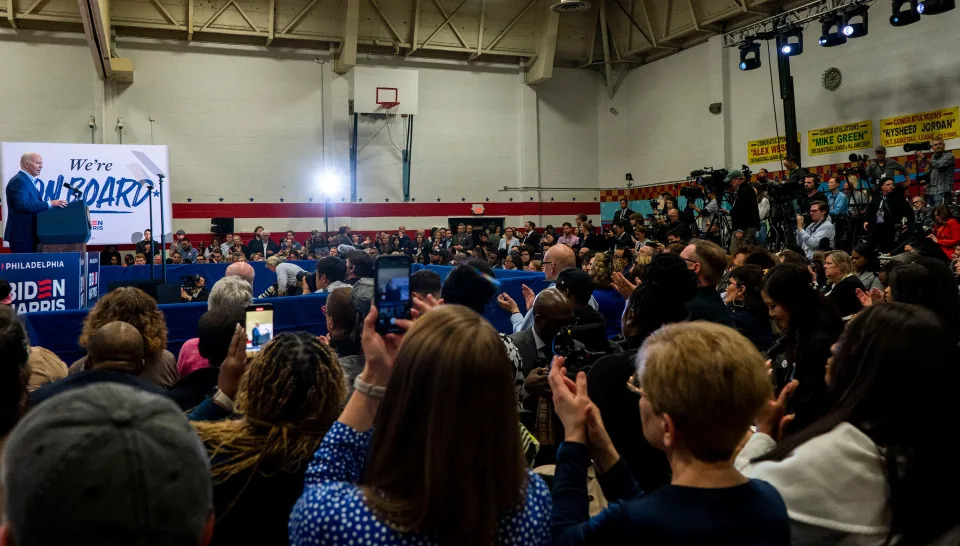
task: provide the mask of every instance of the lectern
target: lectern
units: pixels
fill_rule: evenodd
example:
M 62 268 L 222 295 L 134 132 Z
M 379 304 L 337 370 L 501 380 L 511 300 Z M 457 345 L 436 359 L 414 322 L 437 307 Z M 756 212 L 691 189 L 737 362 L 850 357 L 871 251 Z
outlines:
M 91 236 L 91 222 L 88 208 L 82 198 L 69 202 L 64 208 L 54 207 L 42 212 L 37 215 L 37 237 L 40 242 L 40 252 L 79 252 L 82 265 L 81 289 L 82 293 L 81 303 L 85 309 L 88 303 L 88 293 L 85 282 L 89 274 L 89 263 L 86 245 Z

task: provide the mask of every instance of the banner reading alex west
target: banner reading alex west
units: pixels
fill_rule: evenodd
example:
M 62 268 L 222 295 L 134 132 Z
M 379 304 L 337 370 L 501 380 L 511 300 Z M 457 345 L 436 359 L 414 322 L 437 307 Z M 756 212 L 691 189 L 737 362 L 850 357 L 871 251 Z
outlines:
M 786 141 L 785 137 L 771 137 L 769 138 L 749 141 L 747 146 L 748 158 L 748 164 L 756 164 L 774 162 L 780 161 L 786 154 Z M 797 137 L 799 141 L 799 133 Z
M 914 142 L 926 141 L 936 137 L 947 139 L 960 137 L 960 127 L 958 127 L 958 118 L 960 118 L 960 107 L 953 107 L 884 119 L 880 119 L 880 127 L 881 143 L 885 146 L 896 146 Z
M 872 119 L 858 122 L 822 128 L 808 131 L 808 155 L 812 156 L 856 150 L 872 147 Z

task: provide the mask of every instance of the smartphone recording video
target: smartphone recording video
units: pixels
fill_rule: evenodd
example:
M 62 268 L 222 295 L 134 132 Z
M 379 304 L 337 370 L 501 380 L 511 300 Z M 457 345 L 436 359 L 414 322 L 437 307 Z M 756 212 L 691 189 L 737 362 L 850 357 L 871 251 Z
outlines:
M 407 256 L 391 256 L 378 256 L 375 267 L 375 304 L 378 310 L 378 316 L 376 326 L 376 331 L 381 334 L 392 333 L 398 333 L 402 331 L 396 324 L 397 319 L 409 319 L 411 306 L 410 277 L 411 259 Z
M 257 352 L 268 342 L 273 338 L 274 332 L 273 312 L 272 304 L 261 303 L 248 305 L 246 309 L 245 326 L 247 339 L 246 346 L 246 350 L 248 354 Z

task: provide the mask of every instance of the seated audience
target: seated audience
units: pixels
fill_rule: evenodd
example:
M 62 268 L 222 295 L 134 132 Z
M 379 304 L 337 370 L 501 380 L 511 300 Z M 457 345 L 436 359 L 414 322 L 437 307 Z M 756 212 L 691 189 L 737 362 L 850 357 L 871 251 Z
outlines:
M 532 272 L 543 272 L 543 265 L 541 260 L 532 260 L 526 270 Z
M 833 348 L 825 373 L 834 403 L 822 416 L 781 442 L 780 419 L 784 414 L 786 393 L 757 418 L 757 428 L 737 458 L 736 465 L 745 475 L 771 483 L 782 494 L 791 518 L 793 545 L 846 544 L 956 544 L 956 531 L 950 541 L 937 540 L 960 523 L 960 518 L 951 503 L 942 502 L 960 488 L 960 473 L 956 472 L 952 450 L 944 449 L 942 424 L 930 416 L 950 414 L 953 410 L 953 393 L 956 383 L 957 346 L 947 327 L 937 315 L 919 306 L 893 303 L 874 306 L 855 316 Z
M 311 290 L 305 277 L 303 283 L 303 294 L 314 292 L 319 293 L 329 293 L 339 288 L 350 286 L 345 282 L 346 276 L 346 265 L 344 261 L 338 257 L 328 256 L 317 261 L 316 267 L 315 280 L 316 290 Z
M 68 373 L 68 367 L 56 354 L 49 350 L 41 347 L 31 346 L 29 356 L 30 376 L 28 384 L 28 391 L 32 392 L 45 385 L 57 381 L 66 377 Z
M 955 288 L 955 281 L 947 265 L 938 259 L 920 258 L 912 263 L 894 267 L 889 275 L 888 296 L 889 301 L 919 305 L 931 310 L 939 316 L 956 339 L 960 333 L 960 295 Z
M 3 455 L 4 524 L 0 531 L 0 544 L 44 546 L 89 544 L 206 546 L 210 543 L 214 516 L 210 469 L 204 449 L 179 407 L 163 397 L 121 384 L 99 383 L 67 391 L 30 411 L 19 423 L 7 441 Z
M 303 489 L 307 466 L 324 436 L 340 412 L 345 395 L 343 374 L 333 351 L 312 335 L 301 333 L 281 333 L 266 344 L 253 358 L 239 381 L 220 384 L 226 396 L 235 401 L 233 409 L 239 418 L 193 423 L 209 454 L 213 477 L 216 520 L 213 544 L 285 544 L 290 511 Z M 224 368 L 243 367 L 245 333 L 239 328 L 234 335 Z
M 611 271 L 608 266 L 604 252 L 599 252 L 592 255 L 589 259 L 589 274 L 593 281 L 595 288 L 593 295 L 598 305 L 600 313 L 605 317 L 607 338 L 613 338 L 621 333 L 621 316 L 624 309 L 625 299 L 612 284 Z
M 156 301 L 140 289 L 131 287 L 121 287 L 110 292 L 100 298 L 84 320 L 83 328 L 78 342 L 80 346 L 89 350 L 90 339 L 98 330 L 107 324 L 118 321 L 125 322 L 133 326 L 143 337 L 144 349 L 144 366 L 138 376 L 162 388 L 169 388 L 177 382 L 178 378 L 175 358 L 167 349 L 167 328 L 164 316 L 157 306 Z M 69 365 L 69 373 L 74 374 L 86 369 L 87 359 L 86 356 Z
M 761 290 L 763 283 L 763 270 L 757 265 L 745 265 L 733 269 L 728 276 L 728 282 L 724 298 L 731 315 L 735 329 L 752 341 L 759 351 L 765 351 L 773 344 L 773 336 L 767 309 L 762 299 Z
M 239 277 L 247 282 L 251 287 L 251 292 L 254 282 L 255 274 L 255 270 L 249 263 L 243 262 L 229 264 L 225 271 L 225 277 L 229 277 L 234 276 Z
M 504 256 L 504 257 L 501 263 L 501 268 L 505 270 L 516 270 L 517 266 L 515 260 L 515 254 L 508 254 Z
M 339 288 L 330 292 L 322 309 L 326 319 L 326 326 L 328 334 L 320 337 L 321 341 L 327 344 L 335 351 L 344 374 L 346 388 L 348 393 L 352 393 L 354 378 L 362 371 L 364 360 L 360 338 L 363 316 L 359 314 L 352 298 L 352 290 L 349 286 Z
M 733 322 L 721 296 L 717 289 L 717 285 L 726 268 L 727 260 L 727 254 L 719 245 L 703 240 L 694 240 L 680 251 L 679 255 L 687 264 L 687 268 L 695 275 L 698 287 L 693 297 L 686 302 L 689 313 L 689 320 L 703 320 L 732 326 Z
M 206 312 L 198 321 L 196 343 L 193 348 L 197 353 L 197 359 L 203 361 L 205 365 L 192 371 L 166 392 L 183 410 L 189 411 L 196 407 L 209 396 L 213 395 L 218 385 L 220 368 L 227 355 L 227 351 L 237 327 L 245 323 L 246 304 L 231 303 L 219 306 Z
M 865 287 L 856 274 L 853 262 L 849 255 L 843 251 L 837 250 L 827 252 L 824 261 L 824 272 L 828 284 L 825 293 L 827 300 L 834 304 L 841 316 L 846 320 L 861 310 L 862 306 L 857 296 L 857 290 L 863 291 Z
M 116 321 L 104 325 L 91 335 L 87 345 L 88 352 L 83 370 L 69 375 L 65 378 L 39 388 L 30 395 L 31 406 L 35 406 L 50 398 L 78 387 L 96 383 L 119 383 L 157 394 L 163 394 L 163 389 L 139 376 L 143 371 L 145 351 L 143 337 L 132 325 L 125 322 Z
M 952 258 L 955 250 L 960 243 L 960 222 L 954 217 L 948 204 L 942 203 L 935 207 L 934 212 L 934 224 L 933 233 L 926 237 L 938 245 L 948 258 Z
M 770 316 L 782 333 L 765 354 L 771 361 L 772 376 L 776 395 L 794 379 L 798 380 L 799 386 L 793 395 L 788 411 L 796 416 L 790 431 L 799 430 L 820 417 L 829 406 L 824 379 L 824 373 L 831 346 L 842 332 L 843 323 L 834 306 L 825 300 L 823 296 L 812 288 L 810 274 L 806 267 L 789 264 L 782 264 L 771 269 L 765 277 L 761 294 Z
M 636 370 L 634 362 L 637 351 L 647 337 L 663 325 L 685 321 L 687 314 L 685 303 L 696 291 L 696 281 L 686 273 L 686 265 L 678 256 L 662 255 L 654 258 L 646 269 L 644 281 L 629 295 L 623 314 L 623 352 L 611 354 L 598 359 L 588 372 L 589 395 L 598 408 L 612 442 L 623 460 L 644 491 L 652 491 L 669 481 L 670 469 L 663 452 L 652 447 L 642 433 L 641 417 L 637 409 L 638 395 L 623 387 Z
M 556 287 L 563 295 L 567 297 L 573 307 L 574 313 L 574 323 L 578 325 L 598 324 L 603 326 L 604 334 L 606 338 L 606 319 L 600 312 L 590 307 L 589 302 L 595 291 L 595 286 L 589 273 L 578 268 L 567 268 L 558 275 Z
M 413 273 L 410 277 L 410 292 L 422 300 L 426 300 L 428 295 L 432 295 L 435 299 L 440 299 L 442 288 L 442 282 L 439 276 L 435 272 L 425 269 Z
M 227 276 L 222 278 L 215 283 L 208 299 L 208 311 L 216 310 L 224 307 L 239 306 L 245 307 L 253 302 L 253 297 L 251 285 L 238 276 Z M 182 379 L 199 369 L 210 367 L 210 362 L 200 354 L 198 349 L 199 337 L 189 339 L 182 344 L 178 357 L 176 370 L 178 377 Z
M 740 334 L 726 326 L 704 322 L 668 325 L 647 337 L 636 358 L 636 374 L 626 385 L 638 392 L 643 434 L 652 445 L 665 452 L 672 472 L 671 483 L 653 491 L 643 493 L 608 436 L 599 413 L 589 397 L 586 375 L 577 373 L 576 382 L 567 377 L 563 358 L 556 358 L 549 377 L 556 410 L 566 429 L 554 479 L 552 536 L 554 545 L 638 543 L 700 545 L 732 544 L 766 546 L 790 545 L 790 530 L 786 507 L 778 491 L 767 482 L 747 478 L 734 468 L 732 457 L 755 417 L 770 397 L 771 389 L 760 353 Z M 598 480 L 611 506 L 592 518 L 588 518 L 587 469 L 592 459 L 598 469 Z
M 0 351 L 4 356 L 5 363 L 0 368 L 0 451 L 2 451 L 4 439 L 17 422 L 28 405 L 28 391 L 27 387 L 31 372 L 28 362 L 29 356 L 29 338 L 22 322 L 14 310 L 8 306 L 0 306 Z M 2 501 L 2 493 L 0 493 L 0 501 Z
M 549 541 L 550 494 L 542 479 L 524 468 L 521 438 L 516 429 L 517 413 L 507 355 L 495 330 L 479 315 L 461 306 L 444 305 L 423 315 L 403 336 L 380 337 L 374 330 L 376 309 L 365 318 L 363 337 L 366 365 L 356 382 L 356 388 L 339 419 L 327 433 L 308 470 L 303 493 L 290 515 L 289 539 L 290 545 L 360 542 L 434 545 L 545 544 Z M 472 343 L 448 343 L 452 339 L 470 339 Z M 364 529 L 352 524 L 363 520 Z
M 874 289 L 883 290 L 879 277 L 880 266 L 877 252 L 869 243 L 862 243 L 853 248 L 851 256 L 857 275 L 864 287 L 864 291 L 868 292 Z

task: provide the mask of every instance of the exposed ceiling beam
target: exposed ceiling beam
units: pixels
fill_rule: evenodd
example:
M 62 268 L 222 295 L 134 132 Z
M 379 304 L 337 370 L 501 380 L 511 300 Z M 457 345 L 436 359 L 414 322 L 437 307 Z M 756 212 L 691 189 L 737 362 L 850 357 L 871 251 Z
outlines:
M 509 32 L 518 21 L 522 19 L 525 14 L 536 4 L 537 0 L 530 0 L 526 5 L 508 24 L 494 39 L 484 50 L 484 53 L 490 53 L 504 36 Z
M 537 53 L 536 59 L 529 67 L 525 75 L 525 83 L 534 84 L 548 79 L 552 77 L 556 51 L 560 14 L 550 9 L 550 0 L 540 0 L 540 19 L 539 23 Z
M 189 42 L 193 39 L 194 25 L 194 0 L 188 0 L 188 7 L 187 30 L 187 38 Z
M 479 22 L 477 36 L 477 41 L 476 52 L 472 53 L 468 58 L 468 62 L 473 60 L 482 55 L 483 50 L 482 46 L 485 21 L 486 5 L 486 0 L 481 0 L 481 9 Z
M 445 19 L 424 41 L 423 44 L 414 43 L 412 48 L 404 56 L 409 56 L 415 52 L 421 47 L 426 46 L 436 34 L 440 32 L 447 24 L 466 4 L 470 0 L 463 0 Z
M 17 29 L 17 25 L 15 17 L 14 4 L 14 0 L 6 0 L 6 14 L 8 21 L 10 25 L 13 29 Z
M 334 71 L 339 74 L 345 74 L 356 65 L 357 55 L 357 48 L 360 0 L 344 0 L 343 29 L 344 40 L 334 61 Z
M 604 80 L 607 91 L 608 98 L 612 99 L 615 93 L 614 84 L 612 76 L 612 68 L 610 54 L 608 25 L 607 10 L 607 4 L 606 0 L 601 0 L 599 8 L 600 10 L 600 26 L 599 31 L 601 34 L 602 48 L 604 64 Z
M 432 0 L 440 12 L 443 17 L 447 18 L 446 23 L 456 36 L 461 44 L 461 45 L 465 47 L 469 47 L 461 34 L 452 20 L 452 16 L 448 17 L 448 16 L 441 3 L 437 0 Z
M 378 13 L 384 22 L 390 30 L 395 37 L 398 42 L 402 42 L 403 39 L 397 29 L 386 15 L 379 5 L 376 0 L 370 0 L 370 2 Z
M 267 39 L 265 45 L 270 46 L 274 38 L 275 34 L 275 28 L 276 0 L 270 0 L 269 10 L 268 33 Z
M 293 28 L 302 20 L 304 16 L 308 14 L 318 2 L 320 0 L 311 0 L 306 6 L 297 13 L 294 17 L 279 33 L 281 35 L 285 35 Z

